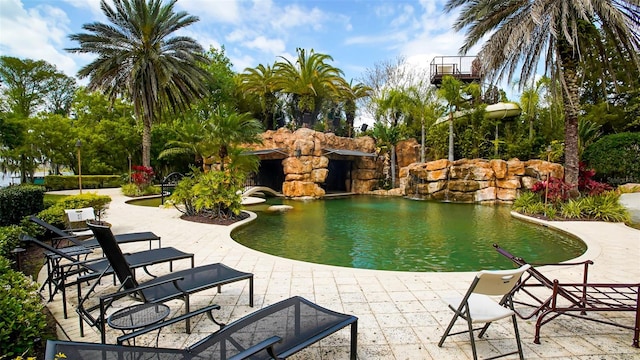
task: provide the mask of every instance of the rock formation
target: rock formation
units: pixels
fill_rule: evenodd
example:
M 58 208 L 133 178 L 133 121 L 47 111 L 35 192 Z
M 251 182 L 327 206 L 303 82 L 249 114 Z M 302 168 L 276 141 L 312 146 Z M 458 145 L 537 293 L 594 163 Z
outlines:
M 505 160 L 463 159 L 451 162 L 444 159 L 423 163 L 415 163 L 400 169 L 401 187 L 403 195 L 410 197 L 447 201 L 477 203 L 511 202 L 516 199 L 520 191 L 531 188 L 533 184 L 550 176 L 560 178 L 564 178 L 564 169 L 562 165 L 540 160 L 521 161 L 517 159 Z
M 376 149 L 374 140 L 370 137 L 348 138 L 336 136 L 332 133 L 324 133 L 305 128 L 298 129 L 294 132 L 286 128 L 281 128 L 263 133 L 263 143 L 259 146 L 253 146 L 252 150 L 267 150 L 280 149 L 271 153 L 259 155 L 261 159 L 282 159 L 282 164 L 285 180 L 282 186 L 282 192 L 286 197 L 295 198 L 322 198 L 325 194 L 325 182 L 329 174 L 329 163 L 333 160 L 345 160 L 353 162 L 349 176 L 345 178 L 347 191 L 359 194 L 372 190 L 378 182 L 378 176 L 381 166 L 376 157 L 368 157 L 353 155 L 341 155 L 331 151 L 334 149 L 356 151 L 364 153 L 374 153 Z

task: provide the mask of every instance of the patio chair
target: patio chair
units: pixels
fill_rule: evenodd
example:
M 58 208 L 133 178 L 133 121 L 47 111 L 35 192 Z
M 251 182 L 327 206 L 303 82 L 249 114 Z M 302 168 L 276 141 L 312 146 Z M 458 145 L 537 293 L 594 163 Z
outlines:
M 640 324 L 640 283 L 622 284 L 589 283 L 588 278 L 589 265 L 593 265 L 593 261 L 572 262 L 545 264 L 539 264 L 529 263 L 522 258 L 513 255 L 495 243 L 494 248 L 501 254 L 519 266 L 527 264 L 534 266 L 571 266 L 580 265 L 584 267 L 581 283 L 575 283 L 561 282 L 557 279 L 551 280 L 534 267 L 529 268 L 526 275 L 520 283 L 512 290 L 512 294 L 519 294 L 518 298 L 514 299 L 514 304 L 521 306 L 516 309 L 516 314 L 523 319 L 537 317 L 534 343 L 540 344 L 540 332 L 542 326 L 561 315 L 565 315 L 591 321 L 632 330 L 634 331 L 632 346 L 639 347 Z M 635 312 L 635 325 L 627 325 L 605 318 L 597 318 L 587 316 L 589 312 L 621 312 Z M 527 313 L 526 309 L 531 309 Z
M 130 296 L 137 300 L 145 303 L 149 302 L 160 303 L 175 299 L 179 299 L 185 302 L 185 314 L 190 312 L 190 295 L 211 288 L 217 288 L 217 292 L 221 292 L 221 286 L 243 280 L 249 280 L 249 305 L 253 307 L 253 274 L 239 271 L 220 263 L 209 264 L 170 273 L 142 283 L 137 283 L 130 265 L 126 262 L 121 250 L 110 228 L 104 225 L 88 223 L 89 227 L 96 237 L 121 284 L 116 293 L 111 296 L 112 300 L 125 296 Z M 106 311 L 112 301 L 107 302 L 106 306 L 102 304 L 85 307 L 84 303 L 88 300 L 93 288 L 83 297 L 78 285 L 78 294 L 79 304 L 76 310 L 80 316 L 80 332 L 83 337 L 83 321 L 100 329 L 104 343 L 104 330 Z M 186 318 L 186 331 L 190 334 L 190 320 Z M 97 316 L 93 315 L 93 311 L 100 309 Z
M 102 258 L 80 261 L 71 254 L 62 251 L 23 233 L 20 237 L 21 241 L 30 243 L 43 249 L 46 258 L 47 272 L 47 278 L 40 288 L 41 292 L 47 285 L 49 294 L 48 302 L 52 301 L 56 293 L 60 291 L 62 295 L 63 310 L 64 318 L 67 318 L 66 287 L 102 278 L 105 275 L 113 274 L 113 270 L 107 259 Z M 192 269 L 194 265 L 194 254 L 186 253 L 172 247 L 167 247 L 124 254 L 125 261 L 133 269 L 142 268 L 149 276 L 156 277 L 147 268 L 152 265 L 169 262 L 170 271 L 173 271 L 173 261 L 185 259 L 190 259 Z
M 92 233 L 90 229 L 86 227 L 86 222 L 98 220 L 93 207 L 86 207 L 88 208 L 70 209 L 64 209 L 67 219 L 67 227 L 66 231 L 70 234 L 78 238 L 92 237 Z
M 45 360 L 53 360 L 57 354 L 65 354 L 66 358 L 79 360 L 104 358 L 115 359 L 214 359 L 222 360 L 241 359 L 284 359 L 294 354 L 350 325 L 350 359 L 355 360 L 357 351 L 357 317 L 332 311 L 300 297 L 292 297 L 249 314 L 227 325 L 222 325 L 221 329 L 185 349 L 173 349 L 152 347 L 112 345 L 48 340 L 47 344 Z M 182 320 L 181 318 L 175 318 L 120 338 L 119 342 L 160 328 Z
M 29 220 L 37 224 L 42 227 L 53 235 L 52 240 L 53 247 L 58 247 L 57 244 L 62 240 L 68 240 L 76 246 L 81 246 L 88 249 L 93 249 L 98 248 L 101 246 L 95 238 L 91 238 L 84 240 L 80 240 L 74 235 L 47 222 L 35 216 L 30 216 Z M 161 246 L 161 238 L 152 232 L 136 232 L 132 233 L 115 234 L 115 238 L 118 244 L 124 244 L 136 242 L 147 241 L 149 242 L 149 249 L 152 249 L 152 241 L 157 241 L 159 249 Z
M 518 282 L 522 274 L 531 266 L 525 265 L 517 269 L 511 270 L 484 270 L 479 272 L 474 279 L 469 289 L 463 297 L 448 300 L 449 308 L 455 313 L 437 346 L 442 347 L 447 337 L 465 333 L 469 334 L 472 350 L 473 358 L 478 359 L 474 336 L 474 331 L 480 330 L 478 337 L 482 337 L 492 322 L 506 318 L 511 316 L 518 350 L 489 358 L 487 360 L 518 354 L 520 359 L 524 359 L 518 327 L 511 297 L 511 291 Z M 453 333 L 450 332 L 459 317 L 467 321 L 467 330 Z M 502 296 L 501 300 L 497 303 L 491 296 Z M 477 323 L 483 323 L 484 327 L 478 328 L 472 327 Z

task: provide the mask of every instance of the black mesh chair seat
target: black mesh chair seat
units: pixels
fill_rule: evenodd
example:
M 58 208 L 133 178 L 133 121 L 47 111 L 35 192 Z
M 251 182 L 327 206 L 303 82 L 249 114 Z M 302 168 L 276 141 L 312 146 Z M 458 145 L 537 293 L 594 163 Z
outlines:
M 48 340 L 45 355 L 45 360 L 56 360 L 60 358 L 55 355 L 64 354 L 66 359 L 89 360 L 150 360 L 154 359 L 159 360 L 187 360 L 193 358 L 183 350 L 175 349 L 157 348 L 133 346 L 107 345 L 102 344 L 78 342 L 56 341 Z
M 143 302 L 163 302 L 175 299 L 179 299 L 185 302 L 185 314 L 190 314 L 190 295 L 197 292 L 216 287 L 221 291 L 221 286 L 242 280 L 249 280 L 249 305 L 253 307 L 253 274 L 239 271 L 219 263 L 204 265 L 163 275 L 149 281 L 138 283 L 131 267 L 126 260 L 110 228 L 102 224 L 89 222 L 88 226 L 93 232 L 121 285 L 116 293 L 101 296 L 100 305 L 84 306 L 92 292 L 93 288 L 83 297 L 78 286 L 78 306 L 76 310 L 79 315 L 80 334 L 83 335 L 84 321 L 98 328 L 102 334 L 102 342 L 105 343 L 105 336 L 104 329 L 106 309 L 113 301 L 124 296 L 132 296 Z M 190 318 L 185 321 L 186 332 L 190 334 Z M 99 308 L 100 312 L 97 317 L 92 313 Z
M 161 302 L 171 300 L 183 296 L 184 293 L 193 293 L 220 286 L 245 279 L 251 279 L 254 274 L 238 271 L 220 263 L 215 263 L 175 272 L 144 282 L 145 288 L 141 290 L 144 297 L 148 302 Z M 167 279 L 176 279 L 175 283 L 172 281 L 167 283 Z M 212 281 L 212 279 L 217 279 L 220 281 Z
M 246 316 L 222 328 L 222 329 L 188 348 L 190 352 L 202 358 L 227 359 L 255 345 L 260 341 L 276 336 L 281 340 L 273 345 L 273 352 L 280 358 L 286 358 L 345 327 L 351 324 L 351 359 L 356 359 L 357 339 L 357 317 L 340 313 L 324 308 L 301 297 L 292 297 L 262 309 Z M 251 359 L 270 359 L 271 357 L 265 350 L 252 356 Z
M 40 290 L 48 285 L 50 302 L 58 291 L 62 292 L 63 302 L 63 315 L 67 318 L 66 287 L 93 280 L 105 275 L 112 275 L 114 271 L 107 259 L 103 258 L 81 261 L 74 257 L 77 253 L 57 249 L 34 238 L 23 234 L 20 240 L 34 244 L 42 248 L 48 260 L 47 264 L 48 275 Z M 190 259 L 192 269 L 194 265 L 194 254 L 181 251 L 172 247 L 168 247 L 124 254 L 127 263 L 132 269 L 143 268 L 146 273 L 153 276 L 147 268 L 151 265 L 169 262 L 170 269 L 173 270 L 173 261 Z M 81 247 L 74 247 L 80 251 Z
M 300 297 L 292 297 L 247 315 L 187 348 L 181 350 L 161 348 L 127 346 L 58 341 L 47 341 L 45 360 L 54 360 L 56 354 L 64 354 L 67 359 L 81 360 L 86 359 L 122 360 L 135 359 L 186 359 L 236 360 L 243 359 L 284 359 L 350 325 L 350 351 L 350 359 L 355 360 L 357 349 L 357 317 L 332 311 Z
M 55 248 L 57 243 L 61 240 L 68 240 L 77 246 L 80 246 L 87 249 L 99 248 L 100 244 L 95 237 L 83 240 L 78 239 L 78 237 L 43 220 L 35 216 L 30 216 L 29 220 L 42 227 L 53 236 L 53 242 Z M 114 235 L 117 243 L 122 244 L 147 241 L 149 242 L 149 249 L 152 249 L 152 241 L 158 241 L 158 247 L 161 247 L 161 238 L 152 232 L 136 232 L 134 233 L 126 233 Z

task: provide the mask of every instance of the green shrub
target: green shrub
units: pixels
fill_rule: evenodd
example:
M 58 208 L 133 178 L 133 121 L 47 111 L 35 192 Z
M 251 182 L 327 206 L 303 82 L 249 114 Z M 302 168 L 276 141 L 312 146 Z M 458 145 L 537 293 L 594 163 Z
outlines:
M 161 193 L 161 190 L 159 186 L 147 186 L 142 189 L 137 185 L 132 183 L 133 184 L 126 184 L 121 187 L 121 192 L 122 190 L 123 195 L 131 197 L 145 196 L 150 195 L 157 195 Z
M 587 148 L 583 154 L 582 160 L 587 163 L 589 167 L 593 168 L 596 172 L 595 178 L 613 185 L 618 185 L 631 182 L 640 182 L 640 133 L 621 133 L 604 136 Z
M 590 219 L 612 222 L 630 222 L 630 215 L 626 209 L 619 201 L 620 195 L 614 192 L 607 192 L 602 194 L 594 196 L 586 197 L 582 199 L 583 207 L 583 213 L 587 215 Z
M 112 188 L 118 187 L 122 184 L 121 176 L 117 175 L 82 175 L 82 185 L 83 189 Z M 79 185 L 79 180 L 77 175 L 64 176 L 62 175 L 49 175 L 45 177 L 44 186 L 51 191 L 75 189 L 78 189 Z
M 11 225 L 9 226 L 0 227 L 0 256 L 11 259 L 13 257 L 12 250 L 20 246 L 21 242 L 19 238 L 19 235 L 24 232 L 22 226 L 16 225 Z
M 31 215 L 41 211 L 44 207 L 43 196 L 44 198 L 44 190 L 41 186 L 27 185 L 21 185 L 0 189 L 0 226 L 5 226 L 15 224 L 19 224 L 22 218 L 27 215 Z
M 65 209 L 75 209 L 89 207 L 93 207 L 97 214 L 103 212 L 106 208 L 111 199 L 108 195 L 100 195 L 93 193 L 83 193 L 85 194 L 68 196 L 63 198 L 50 207 L 42 211 L 36 215 L 40 219 L 60 228 L 65 228 L 67 223 L 66 215 L 64 212 Z
M 10 260 L 0 256 L 0 353 L 5 357 L 11 358 L 29 353 L 42 334 L 46 326 L 46 318 L 43 312 L 43 305 L 37 292 L 38 286 L 22 273 L 12 270 Z
M 210 171 L 205 174 L 199 171 L 194 170 L 194 174 L 193 178 L 184 177 L 179 183 L 169 199 L 175 204 L 179 203 L 184 205 L 183 212 L 188 215 L 199 215 L 214 218 L 233 218 L 241 213 L 242 205 L 242 198 L 241 193 L 244 176 L 239 172 Z
M 583 217 L 583 205 L 581 199 L 579 200 L 570 199 L 568 202 L 560 204 L 560 212 L 563 217 L 570 219 L 579 219 Z
M 555 204 L 547 204 L 545 207 L 543 204 L 544 208 L 544 215 L 550 220 L 554 220 L 557 216 L 558 211 L 554 205 Z
M 524 191 L 514 202 L 512 208 L 515 211 L 520 212 L 526 214 L 532 214 L 539 210 L 539 205 L 544 205 L 541 200 L 539 195 L 533 192 L 529 191 Z

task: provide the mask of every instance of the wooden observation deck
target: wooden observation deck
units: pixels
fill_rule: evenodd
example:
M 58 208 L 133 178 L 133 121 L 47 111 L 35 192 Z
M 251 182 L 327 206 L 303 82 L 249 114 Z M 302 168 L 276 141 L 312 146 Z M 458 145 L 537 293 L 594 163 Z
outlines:
M 430 64 L 430 81 L 432 85 L 440 86 L 444 76 L 449 75 L 465 83 L 470 83 L 474 81 L 480 82 L 482 77 L 482 66 L 479 59 L 474 56 L 436 56 Z

